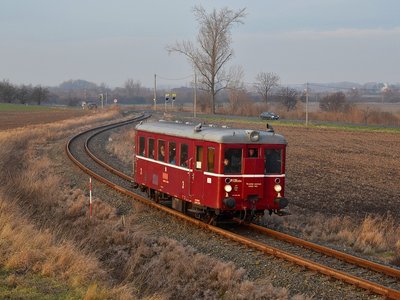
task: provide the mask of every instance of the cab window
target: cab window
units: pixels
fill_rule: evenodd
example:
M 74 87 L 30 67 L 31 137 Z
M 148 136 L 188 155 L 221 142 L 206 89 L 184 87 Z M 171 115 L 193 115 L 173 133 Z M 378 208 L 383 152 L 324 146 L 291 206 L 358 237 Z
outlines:
M 258 149 L 256 148 L 248 148 L 247 155 L 247 157 L 252 158 L 257 158 L 258 156 Z
M 280 149 L 265 149 L 265 174 L 278 174 L 282 172 L 282 150 Z

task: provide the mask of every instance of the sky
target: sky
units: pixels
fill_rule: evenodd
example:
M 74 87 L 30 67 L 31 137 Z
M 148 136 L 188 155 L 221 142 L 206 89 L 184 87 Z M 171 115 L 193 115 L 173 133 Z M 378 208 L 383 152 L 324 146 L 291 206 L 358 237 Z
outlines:
M 47 86 L 56 86 L 65 81 L 81 79 L 99 84 L 104 83 L 111 88 L 123 86 L 127 79 L 141 82 L 143 86 L 152 87 L 156 73 L 157 84 L 171 87 L 188 86 L 193 78 L 193 69 L 184 56 L 176 53 L 168 54 L 165 47 L 176 42 L 189 41 L 195 42 L 199 27 L 193 15 L 193 7 L 200 4 L 208 11 L 225 7 L 235 10 L 246 8 L 244 23 L 232 27 L 232 45 L 234 56 L 227 66 L 240 66 L 244 71 L 243 81 L 251 85 L 259 72 L 274 72 L 280 76 L 281 84 L 326 83 L 349 81 L 358 83 L 375 82 L 400 83 L 400 0 L 254 0 L 250 1 L 226 0 L 205 0 L 201 1 L 185 0 L 35 0 L 0 0 L 0 80 L 8 80 L 14 84 L 29 84 Z

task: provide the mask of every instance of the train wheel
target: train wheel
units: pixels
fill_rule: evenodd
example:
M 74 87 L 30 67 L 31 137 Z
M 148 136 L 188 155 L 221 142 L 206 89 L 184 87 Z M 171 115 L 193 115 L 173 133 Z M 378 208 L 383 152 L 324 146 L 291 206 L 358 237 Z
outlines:
M 244 210 L 246 211 L 241 211 L 240 214 L 239 218 L 241 222 L 241 223 L 248 224 L 252 223 L 254 219 L 255 215 L 250 211 Z
M 161 202 L 160 201 L 160 196 L 161 198 L 160 193 L 161 192 L 155 191 L 154 191 L 154 201 L 157 203 Z
M 149 199 L 154 200 L 154 190 L 150 188 L 148 188 L 147 191 L 147 195 Z
M 218 217 L 214 212 L 208 212 L 203 218 L 204 222 L 205 222 L 210 225 L 215 226 L 217 226 L 218 222 L 217 223 Z

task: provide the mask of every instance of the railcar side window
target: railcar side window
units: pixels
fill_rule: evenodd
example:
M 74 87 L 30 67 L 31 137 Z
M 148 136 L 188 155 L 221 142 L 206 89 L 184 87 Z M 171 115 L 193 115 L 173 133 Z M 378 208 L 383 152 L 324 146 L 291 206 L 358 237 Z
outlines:
M 280 149 L 265 149 L 265 174 L 274 174 L 281 173 L 282 171 L 282 150 Z
M 148 156 L 149 158 L 153 159 L 155 158 L 155 154 L 154 139 L 150 138 L 149 137 L 148 143 L 149 147 L 147 148 L 149 149 Z
M 161 140 L 158 140 L 158 160 L 161 161 L 165 161 L 165 141 Z
M 215 148 L 213 147 L 208 147 L 207 156 L 207 170 L 210 172 L 214 172 L 215 168 Z
M 181 144 L 180 153 L 180 165 L 183 167 L 188 167 L 188 145 L 186 144 Z
M 196 164 L 195 168 L 198 170 L 202 169 L 203 152 L 203 146 L 196 146 Z
M 139 153 L 137 154 L 144 156 L 145 156 L 145 137 L 139 137 Z
M 169 161 L 167 161 L 171 164 L 174 164 L 175 166 L 176 162 L 176 143 L 174 142 L 170 142 L 169 145 Z
M 226 174 L 237 173 L 241 173 L 242 159 L 242 149 L 234 148 L 227 148 L 229 149 L 225 149 L 224 156 L 224 162 L 223 160 L 224 166 L 224 173 Z

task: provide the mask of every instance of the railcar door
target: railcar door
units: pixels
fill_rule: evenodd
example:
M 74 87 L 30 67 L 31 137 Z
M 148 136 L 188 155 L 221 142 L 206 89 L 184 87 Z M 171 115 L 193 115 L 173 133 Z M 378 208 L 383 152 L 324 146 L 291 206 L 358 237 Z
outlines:
M 190 193 L 192 200 L 193 198 L 193 203 L 201 205 L 203 201 L 204 191 L 204 169 L 205 165 L 204 160 L 204 146 L 199 143 L 194 143 L 194 155 L 191 168 L 191 172 Z

